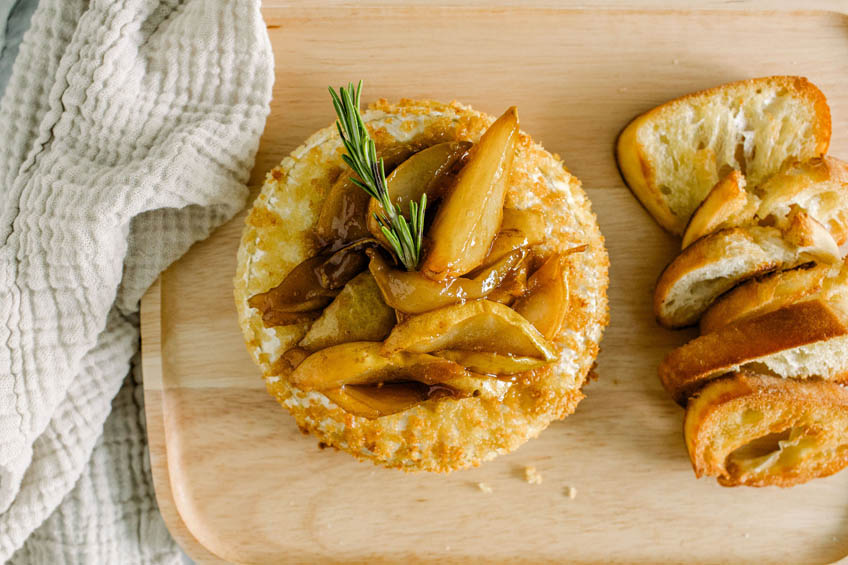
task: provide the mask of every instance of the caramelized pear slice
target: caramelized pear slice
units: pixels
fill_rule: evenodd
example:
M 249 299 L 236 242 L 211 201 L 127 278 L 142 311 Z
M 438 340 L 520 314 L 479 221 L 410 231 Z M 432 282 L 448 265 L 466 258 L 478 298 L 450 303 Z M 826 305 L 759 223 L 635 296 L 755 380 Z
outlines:
M 505 305 L 487 300 L 481 300 L 442 308 L 416 316 L 395 327 L 384 343 L 382 351 L 389 356 L 403 351 L 421 354 L 444 350 L 462 350 L 488 352 L 541 359 L 547 362 L 557 359 L 555 349 L 527 320 Z
M 317 270 L 325 261 L 326 257 L 316 256 L 305 261 L 296 266 L 283 280 L 279 285 L 265 292 L 249 297 L 248 304 L 262 313 L 263 323 L 269 327 L 293 322 L 294 318 L 288 314 L 307 312 L 323 308 L 337 295 L 339 291 L 324 288 L 320 283 Z
M 397 352 L 387 355 L 381 353 L 382 344 L 378 342 L 349 342 L 324 349 L 312 354 L 297 366 L 290 376 L 291 383 L 304 390 L 326 390 L 353 384 L 372 384 L 395 381 L 415 381 L 431 385 L 437 384 L 449 379 L 467 375 L 465 369 L 456 363 L 427 354 L 404 352 Z
M 373 419 L 405 411 L 427 400 L 443 398 L 452 398 L 457 399 L 473 397 L 477 398 L 502 400 L 512 383 L 508 381 L 479 376 L 470 375 L 448 379 L 438 385 L 433 386 L 415 382 L 393 382 L 374 385 L 347 385 L 339 388 L 322 391 L 324 395 L 349 413 L 369 419 Z
M 517 300 L 513 305 L 514 310 L 529 321 L 543 335 L 548 339 L 553 339 L 558 333 L 565 319 L 567 313 L 569 292 L 567 282 L 563 270 L 563 256 L 559 254 L 554 254 L 546 260 L 540 268 L 529 277 L 528 284 L 528 293 Z
M 342 287 L 367 267 L 368 258 L 365 252 L 367 248 L 379 246 L 380 242 L 373 238 L 365 238 L 346 245 L 330 255 L 316 268 L 316 274 L 321 285 L 325 288 L 334 290 Z
M 318 247 L 338 246 L 346 242 L 352 241 L 370 236 L 365 218 L 370 196 L 350 179 L 352 172 L 346 167 L 340 178 L 331 188 L 329 193 L 322 206 L 314 231 Z
M 387 190 L 391 202 L 399 207 L 403 215 L 409 220 L 409 202 L 419 203 L 423 194 L 427 195 L 428 206 L 434 204 L 441 196 L 458 163 L 467 153 L 472 144 L 465 141 L 439 143 L 415 153 L 397 167 L 387 178 Z M 371 198 L 368 209 L 367 219 L 369 232 L 379 239 L 383 235 L 374 215 L 384 216 L 383 206 L 375 199 Z
M 543 366 L 548 362 L 543 359 L 532 357 L 527 357 L 504 355 L 498 353 L 462 350 L 444 350 L 433 353 L 435 355 L 453 361 L 471 371 L 476 373 L 500 376 L 517 374 Z
M 447 192 L 428 232 L 429 249 L 421 266 L 422 273 L 431 279 L 440 281 L 450 277 L 460 276 L 478 267 L 489 252 L 494 238 L 501 225 L 504 199 L 515 152 L 515 142 L 518 137 L 518 115 L 515 107 L 511 107 L 484 133 L 465 165 L 459 173 L 451 189 Z
M 493 291 L 486 297 L 489 300 L 507 305 L 512 305 L 516 299 L 526 294 L 527 286 L 529 256 Z
M 352 171 L 345 166 L 340 176 L 331 188 L 322 206 L 314 232 L 319 247 L 337 248 L 347 242 L 370 237 L 366 221 L 366 214 L 371 196 L 351 181 Z M 391 171 L 421 147 L 416 144 L 399 144 L 387 148 L 378 155 L 383 158 L 386 172 Z
M 367 385 L 363 386 L 354 385 L 323 391 L 323 394 L 347 412 L 351 414 L 369 419 L 374 419 L 405 411 L 426 400 L 426 390 L 422 390 L 420 386 L 416 386 L 412 383 L 387 383 L 382 386 Z
M 535 210 L 528 209 L 524 210 L 518 209 L 504 208 L 501 226 L 493 242 L 490 250 L 484 261 L 484 265 L 493 263 L 517 249 L 527 248 L 545 241 L 545 223 L 542 214 Z
M 380 290 L 370 273 L 364 271 L 347 283 L 340 293 L 313 324 L 299 344 L 303 348 L 313 351 L 342 343 L 354 341 L 381 341 L 388 335 L 395 323 L 395 312 L 383 300 Z
M 427 400 L 446 398 L 458 399 L 482 395 L 481 389 L 492 390 L 504 389 L 504 392 L 486 392 L 491 396 L 502 397 L 506 389 L 500 385 L 503 381 L 485 378 L 462 377 L 447 381 L 438 385 L 427 385 L 416 382 L 402 382 L 380 383 L 376 385 L 348 385 L 323 392 L 327 397 L 349 413 L 369 419 L 373 419 L 405 411 Z M 496 386 L 486 386 L 489 381 L 493 382 Z
M 483 271 L 475 278 L 457 278 L 443 282 L 437 282 L 423 276 L 417 272 L 391 268 L 378 252 L 370 252 L 371 260 L 369 268 L 379 287 L 387 304 L 399 311 L 410 314 L 418 314 L 453 304 L 482 298 L 499 286 L 505 278 L 520 265 L 526 252 L 521 249 L 504 257 L 498 262 Z

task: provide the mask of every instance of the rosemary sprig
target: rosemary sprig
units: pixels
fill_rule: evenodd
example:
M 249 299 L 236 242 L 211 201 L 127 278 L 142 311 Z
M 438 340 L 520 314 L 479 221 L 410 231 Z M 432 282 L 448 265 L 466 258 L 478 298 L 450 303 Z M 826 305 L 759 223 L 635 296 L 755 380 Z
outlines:
M 382 232 L 406 269 L 411 271 L 417 267 L 420 256 L 426 205 L 426 194 L 423 194 L 419 203 L 410 202 L 410 221 L 406 220 L 400 207 L 392 203 L 389 197 L 383 159 L 377 159 L 375 144 L 365 126 L 360 110 L 360 100 L 362 85 L 361 80 L 355 90 L 351 82 L 347 88 L 340 87 L 338 93 L 329 87 L 338 119 L 336 124 L 346 151 L 343 157 L 344 162 L 354 171 L 358 178 L 351 177 L 352 181 L 380 203 L 384 211 L 382 215 L 374 214 Z

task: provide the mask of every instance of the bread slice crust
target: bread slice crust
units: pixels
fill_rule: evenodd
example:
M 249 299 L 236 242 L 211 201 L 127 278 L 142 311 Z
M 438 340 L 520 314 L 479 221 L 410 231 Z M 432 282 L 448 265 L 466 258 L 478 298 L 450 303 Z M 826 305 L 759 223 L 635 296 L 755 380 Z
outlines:
M 709 381 L 754 363 L 768 363 L 769 357 L 791 350 L 848 336 L 848 322 L 844 313 L 821 300 L 810 300 L 790 305 L 757 317 L 743 320 L 721 328 L 715 332 L 701 336 L 672 351 L 659 366 L 658 373 L 663 386 L 679 404 L 685 405 L 687 398 Z M 848 377 L 844 370 L 830 377 L 840 381 Z M 785 377 L 803 378 L 826 375 L 796 374 Z
M 848 163 L 829 156 L 786 164 L 779 172 L 767 179 L 753 190 L 760 200 L 756 216 L 762 221 L 766 221 L 778 226 L 784 225 L 793 208 L 799 208 L 826 227 L 838 245 L 842 245 L 848 241 Z
M 845 305 L 844 309 L 848 312 L 848 257 L 835 273 L 832 265 L 809 263 L 793 269 L 771 273 L 745 282 L 724 295 L 711 306 L 700 319 L 700 330 L 702 334 L 712 333 L 722 327 L 740 320 L 764 314 L 803 300 L 821 298 L 832 303 L 840 303 Z
M 681 246 L 683 250 L 702 237 L 728 227 L 735 227 L 753 222 L 757 207 L 755 197 L 745 190 L 746 182 L 744 175 L 739 171 L 734 170 L 718 182 L 711 190 L 692 215 L 688 223 L 682 239 Z
M 715 476 L 722 486 L 772 486 L 789 487 L 836 473 L 848 465 L 848 389 L 839 384 L 817 380 L 802 381 L 788 380 L 746 371 L 710 382 L 699 395 L 689 401 L 684 422 L 684 438 L 696 476 Z
M 693 325 L 718 297 L 744 281 L 771 271 L 791 269 L 820 257 L 835 262 L 837 250 L 831 238 L 822 244 L 830 235 L 803 214 L 798 214 L 793 225 L 787 231 L 772 227 L 753 226 L 726 228 L 705 236 L 688 247 L 670 263 L 659 277 L 654 294 L 654 312 L 659 323 L 668 328 L 679 328 Z
M 719 179 L 732 169 L 742 170 L 753 186 L 777 170 L 787 161 L 807 159 L 825 154 L 829 146 L 831 131 L 831 113 L 824 94 L 803 76 L 772 76 L 739 81 L 688 94 L 660 105 L 637 117 L 622 130 L 616 144 L 616 159 L 625 182 L 648 211 L 663 228 L 677 235 L 682 234 L 693 211 Z M 665 124 L 678 123 L 692 116 L 697 117 L 696 125 L 710 128 L 703 132 L 690 125 L 677 131 Z M 774 144 L 789 143 L 790 137 L 797 147 L 775 153 Z M 745 137 L 751 122 L 755 122 L 753 137 Z M 798 108 L 784 109 L 789 102 L 796 102 Z M 701 134 L 707 141 L 694 138 Z M 777 117 L 781 112 L 785 125 Z

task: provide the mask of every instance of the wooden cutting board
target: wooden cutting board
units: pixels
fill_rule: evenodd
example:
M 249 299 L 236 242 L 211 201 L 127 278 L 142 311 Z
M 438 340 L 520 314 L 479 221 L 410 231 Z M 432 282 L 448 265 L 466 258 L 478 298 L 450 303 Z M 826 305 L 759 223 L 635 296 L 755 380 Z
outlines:
M 334 117 L 326 87 L 364 78 L 366 99 L 410 97 L 454 98 L 496 115 L 512 103 L 520 107 L 523 129 L 556 153 L 584 183 L 606 237 L 612 264 L 610 294 L 612 319 L 598 361 L 599 380 L 586 386 L 587 398 L 572 417 L 554 425 L 514 453 L 475 469 L 444 476 L 385 470 L 326 449 L 298 431 L 292 418 L 266 394 L 258 372 L 243 347 L 230 286 L 243 213 L 168 269 L 142 301 L 142 321 L 145 398 L 153 476 L 162 513 L 177 538 L 197 561 L 259 563 L 299 560 L 394 561 L 398 560 L 657 561 L 833 562 L 848 553 L 848 472 L 791 489 L 726 489 L 693 476 L 681 437 L 682 412 L 661 389 L 654 370 L 664 354 L 694 334 L 664 331 L 655 325 L 649 304 L 653 281 L 679 245 L 657 227 L 624 186 L 612 158 L 615 135 L 636 114 L 678 95 L 731 80 L 773 74 L 805 74 L 827 93 L 833 114 L 832 154 L 848 158 L 848 17 L 830 12 L 779 12 L 574 10 L 546 7 L 381 7 L 364 9 L 342 4 L 327 8 L 265 5 L 264 12 L 276 59 L 274 96 L 252 183 L 315 130 L 330 124 Z M 544 482 L 533 486 L 522 478 L 525 466 L 534 465 Z M 493 489 L 488 495 L 477 487 L 482 481 Z M 576 499 L 566 496 L 568 486 L 576 488 Z

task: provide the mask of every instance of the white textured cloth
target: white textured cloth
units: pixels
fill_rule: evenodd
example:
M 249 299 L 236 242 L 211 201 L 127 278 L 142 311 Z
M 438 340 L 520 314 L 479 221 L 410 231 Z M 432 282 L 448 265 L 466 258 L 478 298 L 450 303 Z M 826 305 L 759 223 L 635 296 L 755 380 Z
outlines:
M 138 375 L 127 377 L 138 346 L 138 302 L 160 271 L 243 206 L 247 180 L 267 114 L 273 79 L 272 55 L 257 0 L 42 0 L 24 39 L 0 109 L 0 560 L 24 563 L 157 563 L 174 561 L 176 550 L 155 509 L 145 448 L 142 399 Z

